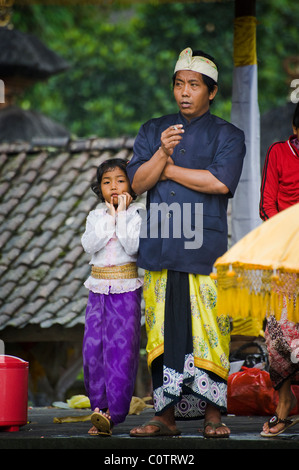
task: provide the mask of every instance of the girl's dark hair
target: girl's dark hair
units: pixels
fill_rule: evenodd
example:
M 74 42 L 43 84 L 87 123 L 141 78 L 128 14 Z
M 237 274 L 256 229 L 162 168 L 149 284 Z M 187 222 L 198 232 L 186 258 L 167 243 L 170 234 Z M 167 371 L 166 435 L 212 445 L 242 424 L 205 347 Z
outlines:
M 104 202 L 105 201 L 101 190 L 101 183 L 103 175 L 108 171 L 118 168 L 121 169 L 127 176 L 126 166 L 127 168 L 128 161 L 125 160 L 120 158 L 114 158 L 116 159 L 107 160 L 100 164 L 98 168 L 97 169 L 97 181 L 96 181 L 91 184 L 91 188 L 94 193 Z M 130 184 L 130 193 L 134 200 L 135 198 L 136 200 L 136 195 L 133 191 Z
M 217 82 L 216 82 L 211 78 L 206 75 L 202 74 L 202 77 L 204 82 L 208 89 L 209 93 L 212 93 L 217 85 Z M 216 66 L 218 70 L 218 66 L 217 64 L 212 56 L 200 50 L 196 50 L 195 52 L 194 50 L 192 56 L 201 56 L 206 58 L 212 61 Z M 173 76 L 172 80 L 173 82 L 173 87 L 175 82 L 176 72 Z M 212 100 L 214 99 L 210 100 L 210 105 L 212 104 L 214 100 Z
M 293 125 L 295 128 L 299 128 L 299 102 L 298 102 L 296 107 L 295 110 L 293 117 Z

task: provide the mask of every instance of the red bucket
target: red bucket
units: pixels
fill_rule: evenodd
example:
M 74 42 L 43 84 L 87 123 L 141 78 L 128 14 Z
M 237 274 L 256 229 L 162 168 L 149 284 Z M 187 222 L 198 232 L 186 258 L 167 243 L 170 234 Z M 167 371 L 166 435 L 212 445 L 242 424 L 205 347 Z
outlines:
M 9 432 L 18 431 L 20 426 L 27 424 L 28 399 L 28 374 L 29 366 L 28 362 L 14 356 L 0 355 L 0 431 L 5 431 Z

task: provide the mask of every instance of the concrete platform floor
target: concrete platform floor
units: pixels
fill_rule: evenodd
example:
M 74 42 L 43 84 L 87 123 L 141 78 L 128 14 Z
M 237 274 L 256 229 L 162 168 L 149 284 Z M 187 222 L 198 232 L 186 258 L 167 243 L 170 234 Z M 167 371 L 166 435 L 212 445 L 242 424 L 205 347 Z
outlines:
M 112 437 L 89 436 L 87 432 L 92 425 L 87 421 L 55 423 L 53 418 L 72 417 L 78 417 L 82 418 L 90 414 L 90 410 L 62 409 L 50 407 L 34 408 L 28 410 L 28 423 L 15 432 L 0 431 L 0 449 L 94 449 L 100 451 L 98 463 L 113 464 L 124 463 L 115 461 L 116 458 L 129 458 L 138 456 L 138 462 L 134 465 L 132 460 L 130 467 L 145 463 L 166 464 L 178 464 L 178 460 L 170 462 L 171 454 L 175 460 L 180 454 L 197 464 L 202 451 L 208 449 L 267 449 L 271 450 L 284 449 L 299 449 L 299 424 L 291 428 L 278 437 L 268 438 L 261 438 L 260 433 L 263 423 L 267 418 L 263 416 L 225 416 L 223 420 L 231 429 L 231 436 L 227 439 L 205 439 L 198 430 L 203 425 L 203 421 L 179 421 L 177 424 L 182 433 L 180 437 L 157 437 L 135 438 L 129 436 L 130 429 L 145 422 L 153 416 L 153 409 L 146 409 L 139 415 L 129 415 L 125 422 L 114 428 Z M 159 462 L 148 461 L 151 455 L 152 460 L 160 458 Z M 192 463 L 187 460 L 185 464 Z

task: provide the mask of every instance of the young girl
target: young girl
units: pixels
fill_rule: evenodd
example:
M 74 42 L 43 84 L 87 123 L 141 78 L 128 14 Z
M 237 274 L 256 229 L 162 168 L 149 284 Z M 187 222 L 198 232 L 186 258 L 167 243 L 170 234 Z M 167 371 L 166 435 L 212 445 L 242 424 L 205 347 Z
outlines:
M 299 365 L 297 360 L 295 361 L 293 355 L 299 340 L 299 323 L 288 320 L 286 304 L 282 312 L 280 320 L 276 319 L 274 315 L 270 315 L 267 319 L 267 324 L 265 336 L 269 357 L 269 372 L 274 389 L 278 391 L 279 398 L 275 414 L 263 425 L 262 437 L 274 437 L 280 434 L 292 425 L 297 424 L 297 420 L 288 417 L 297 403 L 290 385 L 299 383 Z M 266 220 L 293 205 L 299 203 L 299 102 L 294 111 L 292 123 L 293 133 L 287 141 L 274 142 L 268 150 L 263 170 L 261 187 L 260 208 L 260 218 Z
M 138 365 L 140 332 L 141 292 L 142 280 L 138 277 L 136 264 L 141 218 L 138 212 L 140 206 L 132 202 L 134 198 L 126 172 L 126 162 L 120 158 L 103 162 L 97 169 L 97 182 L 92 184 L 91 188 L 104 203 L 88 214 L 86 228 L 82 238 L 83 249 L 91 256 L 91 274 L 84 284 L 90 291 L 87 303 L 83 344 L 83 365 L 85 386 L 93 412 L 91 419 L 93 426 L 90 430 L 90 434 L 111 435 L 112 426 L 124 421 L 128 413 L 134 388 Z

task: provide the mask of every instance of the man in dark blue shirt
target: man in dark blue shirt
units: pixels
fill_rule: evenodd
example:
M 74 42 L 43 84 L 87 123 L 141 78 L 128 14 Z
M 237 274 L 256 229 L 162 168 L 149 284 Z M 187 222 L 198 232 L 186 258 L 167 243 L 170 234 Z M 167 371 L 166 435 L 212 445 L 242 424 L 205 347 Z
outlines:
M 240 178 L 245 153 L 244 134 L 240 129 L 210 113 L 210 105 L 217 93 L 218 70 L 213 58 L 201 52 L 194 53 L 188 47 L 180 55 L 174 71 L 174 96 L 179 109 L 178 113 L 150 120 L 142 126 L 135 141 L 133 157 L 127 169 L 134 190 L 138 195 L 147 192 L 147 220 L 140 241 L 138 265 L 146 270 L 144 295 L 146 304 L 148 343 L 148 361 L 152 370 L 156 417 L 150 424 L 130 431 L 132 436 L 162 435 L 179 432 L 175 424 L 175 410 L 184 400 L 184 394 L 198 398 L 198 408 L 203 408 L 204 412 L 182 414 L 184 418 L 205 416 L 205 434 L 209 437 L 228 437 L 229 429 L 221 423 L 220 413 L 226 410 L 226 382 L 229 368 L 228 357 L 229 336 L 226 327 L 225 332 L 217 330 L 217 314 L 213 304 L 208 305 L 204 298 L 209 327 L 221 348 L 217 351 L 208 344 L 210 339 L 206 334 L 207 324 L 203 324 L 202 305 L 197 301 L 195 306 L 191 291 L 195 289 L 195 297 L 208 290 L 210 299 L 215 297 L 215 289 L 209 277 L 214 261 L 227 250 L 227 199 L 233 196 Z M 223 399 L 213 401 L 210 392 L 204 393 L 199 386 L 205 380 L 210 391 L 215 385 Z M 192 373 L 186 379 L 186 364 L 182 358 L 192 357 L 193 365 Z M 195 348 L 203 341 L 208 345 L 208 354 Z M 170 369 L 172 387 L 166 390 L 165 379 Z M 201 325 L 194 323 L 194 309 L 200 313 Z M 157 301 L 157 287 L 165 286 Z M 163 323 L 163 333 L 157 332 L 157 325 Z M 219 376 L 219 380 L 214 380 L 215 374 Z M 198 285 L 192 285 L 195 278 Z M 156 287 L 151 291 L 153 281 Z

